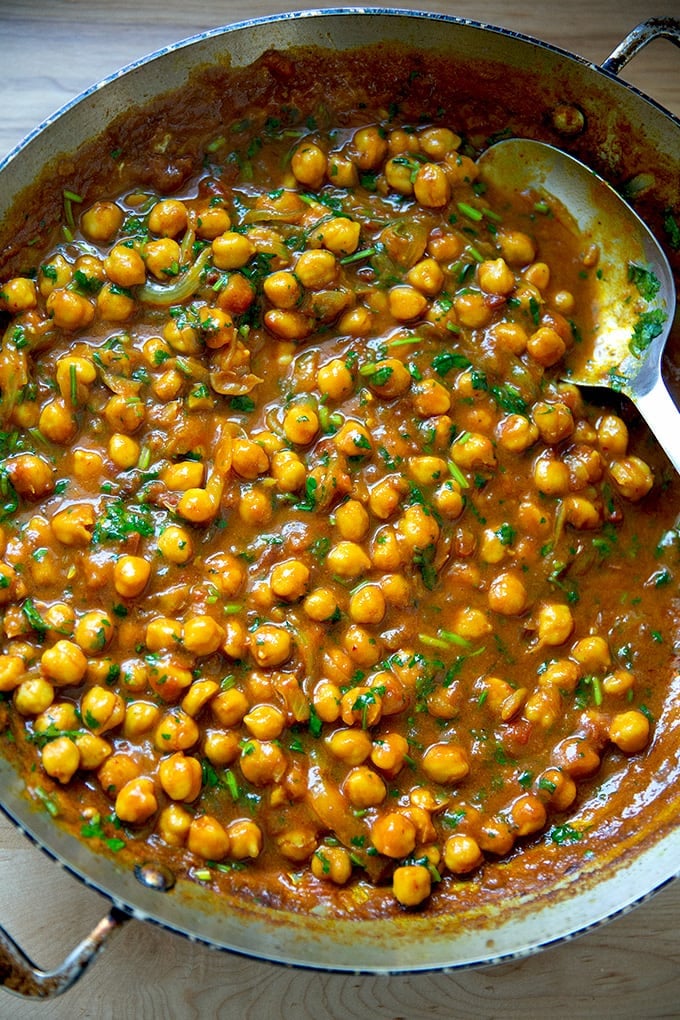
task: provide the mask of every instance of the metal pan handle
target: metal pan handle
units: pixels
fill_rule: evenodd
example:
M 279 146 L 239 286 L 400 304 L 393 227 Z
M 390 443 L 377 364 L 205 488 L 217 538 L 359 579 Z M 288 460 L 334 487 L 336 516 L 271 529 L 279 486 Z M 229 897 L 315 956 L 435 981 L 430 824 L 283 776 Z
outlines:
M 680 19 L 669 17 L 653 17 L 639 24 L 633 29 L 601 64 L 603 69 L 617 75 L 629 62 L 636 54 L 651 42 L 659 38 L 666 38 L 680 47 Z
M 77 981 L 103 948 L 108 937 L 130 917 L 114 905 L 108 915 L 101 920 L 90 934 L 72 951 L 60 966 L 50 971 L 44 971 L 37 968 L 4 929 L 0 925 L 0 985 L 20 996 L 47 999 L 63 993 Z

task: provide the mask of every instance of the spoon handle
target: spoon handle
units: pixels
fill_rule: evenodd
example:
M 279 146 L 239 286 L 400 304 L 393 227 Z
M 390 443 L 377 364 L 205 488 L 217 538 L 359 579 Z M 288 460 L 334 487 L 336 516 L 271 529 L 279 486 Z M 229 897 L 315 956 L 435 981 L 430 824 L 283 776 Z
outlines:
M 635 397 L 634 401 L 637 408 L 642 415 L 678 473 L 680 473 L 680 412 L 660 376 L 650 391 L 643 395 Z

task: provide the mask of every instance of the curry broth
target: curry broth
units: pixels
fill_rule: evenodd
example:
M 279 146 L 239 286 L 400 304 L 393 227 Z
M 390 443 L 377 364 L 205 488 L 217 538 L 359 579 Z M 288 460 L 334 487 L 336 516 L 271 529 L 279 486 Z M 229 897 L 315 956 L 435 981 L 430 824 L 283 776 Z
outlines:
M 4 749 L 25 770 L 28 793 L 100 850 L 130 861 L 152 858 L 197 882 L 267 905 L 353 917 L 378 916 L 425 904 L 435 914 L 520 892 L 533 873 L 554 876 L 643 837 L 629 804 L 635 788 L 643 811 L 676 636 L 677 481 L 651 439 L 625 407 L 592 405 L 559 377 L 564 354 L 590 336 L 590 287 L 598 253 L 584 251 L 558 206 L 493 193 L 477 178 L 473 157 L 498 132 L 518 129 L 518 111 L 436 86 L 441 79 L 419 59 L 395 52 L 388 77 L 368 76 L 357 59 L 298 59 L 270 53 L 256 70 L 208 72 L 200 93 L 110 133 L 111 174 L 61 167 L 79 183 L 59 197 L 59 229 L 35 263 L 35 304 L 11 306 L 30 289 L 26 250 L 6 252 L 8 324 L 3 347 L 4 642 L 0 683 Z M 58 205 L 46 199 L 46 230 Z

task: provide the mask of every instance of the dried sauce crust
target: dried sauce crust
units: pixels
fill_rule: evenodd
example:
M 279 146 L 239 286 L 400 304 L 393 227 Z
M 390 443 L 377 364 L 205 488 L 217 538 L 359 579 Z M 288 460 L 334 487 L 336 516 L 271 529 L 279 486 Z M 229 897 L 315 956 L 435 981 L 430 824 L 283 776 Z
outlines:
M 164 861 L 177 873 L 273 906 L 372 917 L 427 903 L 434 914 L 512 889 L 525 864 L 548 877 L 582 859 L 601 797 L 622 844 L 632 789 L 645 790 L 648 750 L 662 714 L 675 627 L 672 599 L 678 556 L 673 477 L 648 437 L 632 435 L 619 409 L 592 406 L 560 378 L 564 355 L 590 330 L 589 277 L 597 271 L 597 252 L 583 251 L 556 208 L 488 191 L 472 158 L 506 124 L 497 105 L 429 101 L 431 69 L 395 55 L 390 106 L 363 72 L 349 98 L 340 57 L 320 91 L 319 63 L 269 54 L 259 69 L 233 74 L 239 116 L 221 120 L 207 101 L 200 135 L 158 119 L 140 143 L 141 120 L 112 151 L 113 172 L 62 192 L 59 232 L 31 268 L 23 248 L 0 292 L 8 320 L 0 363 L 3 414 L 0 711 L 3 751 L 21 761 L 30 794 L 105 853 Z M 188 96 L 175 118 L 192 120 Z

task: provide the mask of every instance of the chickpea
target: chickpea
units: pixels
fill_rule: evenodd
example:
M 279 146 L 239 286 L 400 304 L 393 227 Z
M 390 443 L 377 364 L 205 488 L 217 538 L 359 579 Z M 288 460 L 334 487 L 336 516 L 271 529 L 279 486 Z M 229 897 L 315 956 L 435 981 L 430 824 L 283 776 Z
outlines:
M 636 456 L 629 456 L 620 459 L 614 460 L 610 466 L 610 473 L 621 495 L 632 502 L 642 499 L 651 489 L 654 483 L 654 476 L 649 466 L 642 460 Z
M 246 265 L 256 252 L 255 245 L 247 236 L 239 233 L 229 231 L 213 239 L 212 244 L 213 263 L 219 270 L 233 270 L 241 268 Z
M 183 636 L 183 644 L 188 651 L 197 656 L 203 656 L 210 655 L 217 651 L 223 643 L 226 635 L 224 628 L 209 615 L 202 614 L 188 618 L 184 625 Z
M 9 693 L 19 686 L 25 676 L 26 671 L 26 667 L 23 659 L 19 655 L 2 654 L 0 657 L 0 692 L 5 693 Z
M 436 782 L 443 784 L 455 784 L 465 777 L 469 772 L 469 762 L 465 750 L 459 745 L 444 743 L 433 743 L 425 751 L 422 758 L 422 769 L 429 778 Z
M 321 186 L 328 171 L 328 163 L 326 155 L 320 147 L 313 143 L 304 141 L 294 149 L 291 161 L 291 169 L 293 174 L 298 182 L 313 189 L 317 189 Z
M 276 481 L 278 489 L 283 492 L 290 493 L 297 491 L 304 485 L 307 475 L 306 469 L 298 454 L 292 451 L 283 450 L 274 454 L 271 460 L 271 475 Z
M 576 642 L 571 651 L 572 656 L 583 668 L 587 672 L 599 672 L 607 668 L 611 662 L 611 657 L 607 641 L 602 637 L 595 635 L 591 635 Z
M 425 311 L 427 304 L 427 297 L 414 287 L 407 285 L 398 284 L 391 288 L 388 294 L 389 308 L 391 314 L 397 321 L 404 322 L 412 321 L 421 317 Z
M 159 280 L 166 280 L 178 275 L 180 266 L 181 252 L 179 244 L 169 237 L 163 237 L 157 240 L 148 241 L 144 247 L 143 255 L 147 270 Z
M 144 406 L 140 399 L 136 397 L 126 397 L 122 395 L 115 395 L 109 399 L 104 410 L 104 416 L 111 429 L 126 434 L 132 434 L 139 429 L 145 420 L 146 414 Z
M 541 439 L 547 444 L 556 445 L 573 434 L 575 426 L 572 412 L 568 405 L 561 402 L 551 403 L 539 401 L 532 407 L 532 418 L 540 434 Z
M 490 439 L 480 433 L 472 432 L 465 432 L 452 443 L 450 450 L 451 459 L 458 467 L 466 469 L 483 468 L 494 468 L 497 463 L 493 445 Z
M 627 426 L 621 418 L 612 414 L 606 414 L 597 422 L 597 440 L 600 448 L 606 455 L 618 458 L 625 457 L 628 445 L 629 437 Z
M 309 336 L 313 329 L 313 322 L 308 316 L 300 312 L 275 308 L 265 312 L 264 319 L 265 324 L 269 330 L 281 339 L 295 341 L 304 339 Z
M 58 686 L 70 686 L 78 684 L 84 676 L 87 668 L 87 661 L 80 647 L 69 640 L 64 639 L 57 641 L 54 645 L 43 652 L 40 662 L 42 671 L 48 679 Z
M 548 768 L 539 776 L 537 785 L 540 794 L 555 811 L 563 811 L 572 806 L 577 794 L 577 788 L 573 779 L 558 768 Z
M 372 170 L 381 166 L 388 152 L 388 143 L 384 135 L 382 128 L 371 125 L 357 130 L 354 134 L 352 141 L 352 157 L 357 166 L 362 170 Z
M 161 554 L 170 562 L 178 565 L 182 565 L 190 561 L 193 556 L 193 544 L 189 532 L 183 527 L 176 525 L 168 525 L 161 533 L 158 539 L 158 548 Z
M 444 862 L 448 870 L 456 874 L 466 874 L 478 868 L 484 861 L 484 856 L 476 840 L 469 835 L 455 834 L 448 837 L 444 846 Z
M 314 853 L 311 862 L 311 871 L 317 879 L 329 881 L 337 885 L 344 885 L 350 878 L 352 871 L 352 864 L 349 852 L 342 847 L 321 845 Z
M 547 818 L 545 806 L 537 796 L 531 793 L 525 793 L 514 801 L 509 812 L 509 817 L 515 829 L 515 836 L 522 837 L 537 832 L 545 826 Z
M 247 741 L 242 747 L 239 762 L 240 770 L 247 781 L 258 787 L 264 787 L 280 781 L 285 773 L 288 765 L 288 761 L 284 750 L 274 742 L 252 738 Z
M 527 351 L 536 362 L 545 367 L 550 367 L 558 363 L 564 355 L 566 348 L 566 344 L 558 332 L 550 326 L 542 326 L 528 337 Z
M 375 739 L 371 750 L 370 757 L 373 764 L 389 778 L 394 778 L 402 768 L 408 754 L 409 748 L 407 740 L 399 733 L 389 733 L 380 739 Z
M 546 263 L 538 261 L 531 264 L 524 270 L 522 275 L 525 280 L 540 291 L 544 291 L 548 287 L 550 280 L 550 268 Z
M 413 184 L 415 197 L 420 204 L 428 208 L 440 208 L 446 205 L 451 197 L 451 186 L 446 173 L 441 167 L 433 163 L 420 164 Z
M 282 710 L 272 705 L 263 704 L 255 707 L 243 717 L 243 722 L 252 736 L 264 741 L 275 740 L 280 736 L 286 726 L 286 718 Z
M 16 491 L 27 500 L 34 501 L 41 499 L 53 491 L 55 482 L 53 467 L 41 457 L 25 452 L 5 461 L 6 470 Z
M 207 680 L 195 680 L 190 686 L 186 694 L 181 701 L 182 710 L 188 715 L 195 718 L 217 693 L 220 689 L 218 684 L 214 681 L 205 679 Z
M 576 529 L 581 530 L 598 528 L 602 523 L 600 511 L 591 501 L 581 496 L 569 495 L 564 499 L 563 506 L 565 520 Z
M 14 705 L 17 711 L 23 716 L 39 715 L 47 710 L 54 700 L 54 685 L 42 677 L 29 678 L 23 680 L 14 688 L 13 699 Z
M 387 476 L 373 486 L 369 494 L 369 506 L 373 515 L 381 520 L 388 520 L 399 508 L 403 497 L 407 489 L 400 476 Z
M 362 585 L 350 597 L 349 611 L 350 617 L 355 623 L 366 624 L 379 624 L 385 615 L 386 607 L 385 597 L 379 585 L 372 583 Z
M 175 803 L 171 803 L 162 810 L 158 820 L 157 829 L 161 838 L 166 844 L 179 847 L 185 845 L 192 819 L 191 815 L 186 809 Z
M 164 617 L 156 617 L 147 624 L 145 635 L 145 643 L 149 651 L 154 652 L 166 649 L 172 649 L 183 641 L 183 626 L 176 620 Z
M 157 724 L 160 714 L 160 709 L 155 705 L 140 701 L 134 701 L 127 706 L 122 732 L 126 739 L 133 740 L 151 731 Z
M 506 616 L 522 615 L 527 606 L 527 592 L 525 586 L 519 576 L 512 572 L 508 571 L 498 574 L 490 584 L 488 596 L 489 606 L 493 611 Z
M 74 742 L 70 738 L 63 736 L 47 743 L 42 750 L 41 755 L 42 766 L 46 773 L 63 784 L 68 783 L 80 766 L 80 753 Z
M 79 330 L 91 324 L 95 314 L 95 309 L 93 303 L 83 296 L 73 291 L 61 289 L 55 289 L 48 296 L 46 302 L 46 310 L 55 325 L 63 330 L 72 331 Z
M 261 829 L 254 821 L 247 819 L 236 819 L 227 825 L 227 832 L 230 843 L 230 857 L 236 860 L 254 859 L 258 857 L 262 851 L 263 845 L 263 837 Z
M 278 597 L 288 602 L 295 602 L 302 598 L 307 592 L 310 576 L 310 570 L 301 560 L 291 559 L 278 564 L 272 569 L 270 582 L 273 592 Z
M 306 613 L 311 619 L 318 622 L 322 622 L 338 616 L 340 612 L 337 599 L 335 595 L 330 589 L 319 587 L 311 591 L 304 600 L 303 606 Z
M 317 844 L 317 832 L 309 826 L 301 826 L 288 830 L 275 838 L 275 842 L 280 853 L 289 860 L 298 863 L 305 861 L 312 855 Z
M 205 735 L 203 743 L 203 750 L 207 758 L 214 766 L 223 767 L 233 763 L 240 755 L 240 735 L 238 731 L 226 731 L 208 730 Z
M 369 570 L 371 566 L 371 561 L 360 545 L 354 542 L 343 540 L 332 546 L 327 555 L 327 567 L 332 574 L 344 579 L 356 579 Z
M 335 722 L 340 718 L 341 697 L 342 697 L 340 689 L 336 684 L 326 680 L 321 680 L 316 685 L 313 692 L 313 705 L 317 715 L 323 722 L 330 723 Z
M 91 733 L 83 733 L 75 738 L 74 742 L 80 756 L 80 762 L 79 767 L 85 770 L 91 770 L 98 769 L 102 764 L 112 753 L 112 747 L 106 740 Z
M 510 265 L 525 266 L 534 261 L 536 253 L 535 245 L 529 236 L 522 232 L 514 230 L 499 229 L 497 236 L 497 242 L 504 258 Z
M 544 686 L 554 685 L 559 689 L 569 692 L 575 690 L 581 675 L 581 670 L 572 660 L 564 659 L 549 663 L 545 670 L 539 675 L 539 683 Z
M 80 219 L 80 226 L 84 235 L 95 243 L 105 244 L 113 238 L 123 224 L 124 213 L 115 203 L 108 201 L 101 201 L 94 204 L 84 211 Z
M 288 410 L 284 418 L 283 427 L 286 438 L 292 443 L 300 445 L 307 445 L 313 441 L 319 430 L 319 417 L 310 404 L 299 404 Z
M 515 279 L 514 274 L 502 257 L 497 259 L 483 262 L 477 267 L 477 278 L 480 288 L 486 293 L 503 296 L 509 295 L 515 287 Z
M 164 752 L 166 751 L 187 750 L 195 745 L 199 741 L 200 732 L 197 724 L 192 718 L 180 709 L 173 709 L 163 715 L 156 725 L 154 732 L 154 743 L 157 749 Z
M 337 217 L 326 222 L 312 234 L 312 240 L 320 244 L 326 249 L 336 255 L 346 256 L 355 252 L 359 245 L 361 229 L 361 224 L 345 217 Z
M 299 256 L 295 266 L 295 274 L 300 282 L 304 287 L 316 290 L 332 285 L 335 281 L 338 271 L 338 265 L 335 257 L 332 252 L 324 249 L 312 249 L 304 252 Z
M 383 802 L 387 794 L 386 786 L 383 779 L 372 769 L 364 764 L 351 769 L 346 776 L 343 786 L 343 791 L 353 806 L 360 809 L 376 806 Z
M 335 516 L 335 522 L 343 539 L 354 542 L 359 542 L 366 536 L 369 526 L 369 517 L 367 512 L 359 501 L 351 499 L 338 507 Z
M 332 755 L 350 766 L 359 766 L 371 755 L 372 746 L 370 737 L 366 731 L 350 728 L 336 730 L 326 738 L 326 743 Z
M 173 199 L 164 199 L 155 204 L 151 210 L 148 221 L 149 230 L 165 237 L 174 237 L 186 230 L 188 223 L 188 216 L 186 208 L 183 202 Z
M 76 625 L 74 636 L 76 642 L 86 654 L 99 654 L 107 647 L 113 637 L 114 629 L 113 621 L 107 612 L 101 611 L 92 611 L 83 615 Z
M 291 656 L 293 648 L 292 640 L 289 633 L 285 629 L 274 624 L 262 624 L 253 633 L 251 637 L 250 648 L 252 654 L 258 664 L 263 667 L 279 666 Z
M 366 378 L 371 389 L 376 395 L 388 399 L 399 396 L 407 392 L 411 386 L 411 377 L 406 367 L 396 358 L 386 358 L 375 363 L 374 371 Z
M 144 283 L 146 278 L 146 270 L 144 262 L 138 252 L 134 249 L 122 244 L 117 244 L 111 251 L 104 261 L 104 269 L 109 280 L 115 284 L 125 288 L 136 286 Z
M 430 546 L 435 545 L 439 538 L 440 528 L 434 516 L 422 504 L 414 504 L 405 510 L 397 523 L 397 530 L 402 540 L 411 553 L 428 548 Z
M 81 699 L 80 708 L 83 721 L 88 728 L 103 733 L 118 726 L 123 721 L 125 714 L 125 704 L 122 698 L 112 690 L 96 685 L 87 689 Z
M 398 902 L 407 907 L 413 907 L 418 905 L 430 896 L 432 878 L 429 870 L 426 866 L 419 864 L 412 864 L 396 868 L 393 874 L 393 893 Z
M 334 359 L 320 368 L 317 373 L 317 385 L 321 393 L 333 400 L 340 401 L 345 399 L 353 392 L 354 386 L 353 374 L 342 359 Z
M 229 836 L 223 825 L 213 816 L 206 814 L 193 819 L 190 825 L 187 837 L 187 845 L 190 852 L 207 860 L 221 861 L 229 854 L 230 846 Z
M 459 485 L 452 479 L 447 479 L 435 492 L 433 498 L 433 502 L 440 515 L 451 520 L 457 519 L 463 511 L 464 507 L 464 502 L 461 494 Z
M 546 603 L 539 607 L 537 615 L 539 642 L 543 645 L 555 646 L 563 644 L 571 635 L 574 625 L 572 613 L 568 605 L 557 603 Z
M 548 496 L 560 496 L 566 494 L 569 490 L 570 481 L 568 468 L 563 462 L 550 457 L 541 456 L 535 461 L 533 469 L 533 480 L 538 491 Z
M 602 687 L 605 693 L 620 696 L 626 695 L 633 688 L 634 682 L 634 675 L 628 670 L 622 669 L 618 669 L 605 676 L 602 682 Z
M 147 777 L 141 776 L 127 781 L 115 798 L 115 807 L 116 814 L 121 821 L 135 825 L 144 823 L 156 812 L 158 807 L 153 780 Z
M 3 284 L 0 290 L 0 307 L 12 314 L 16 315 L 34 308 L 37 304 L 37 294 L 35 282 L 27 277 L 15 277 Z
M 200 762 L 195 758 L 187 756 L 181 752 L 177 752 L 162 760 L 159 766 L 159 779 L 162 787 L 166 794 L 174 800 L 189 803 L 195 800 L 200 794 L 202 783 L 202 770 Z
M 641 712 L 632 708 L 632 710 L 616 714 L 611 721 L 609 728 L 609 738 L 618 748 L 626 753 L 634 753 L 643 749 L 649 741 L 650 729 L 649 719 Z
M 416 840 L 416 829 L 414 824 L 407 816 L 400 812 L 393 811 L 380 816 L 373 824 L 371 831 L 371 840 L 378 852 L 388 857 L 395 859 L 406 857 L 415 850 Z
M 428 156 L 433 159 L 442 159 L 449 153 L 457 149 L 461 143 L 461 137 L 446 127 L 430 127 L 422 131 L 418 138 L 420 149 Z
M 490 323 L 492 316 L 491 308 L 481 293 L 471 291 L 458 295 L 454 300 L 454 306 L 457 318 L 460 324 L 471 329 L 482 329 Z
M 115 433 L 109 438 L 108 449 L 109 455 L 115 466 L 123 470 L 127 470 L 135 466 L 139 459 L 140 451 L 140 447 L 138 442 L 130 437 L 121 433 Z
M 373 317 L 371 309 L 363 306 L 359 306 L 345 311 L 341 316 L 338 322 L 338 331 L 343 334 L 347 334 L 354 337 L 361 337 L 368 333 L 372 327 Z
M 77 431 L 77 420 L 73 410 L 62 397 L 57 397 L 47 403 L 43 406 L 39 417 L 38 426 L 42 434 L 51 441 L 64 446 L 73 439 Z
M 407 282 L 428 297 L 432 298 L 440 292 L 445 282 L 444 273 L 436 259 L 426 256 L 412 267 L 406 275 Z
M 135 598 L 139 596 L 147 585 L 151 574 L 151 566 L 147 561 L 138 556 L 124 555 L 117 560 L 114 567 L 114 584 L 117 592 L 121 597 L 130 598 Z
M 576 736 L 567 738 L 559 742 L 553 750 L 552 757 L 555 766 L 561 769 L 575 781 L 593 775 L 600 768 L 600 757 L 585 737 Z

